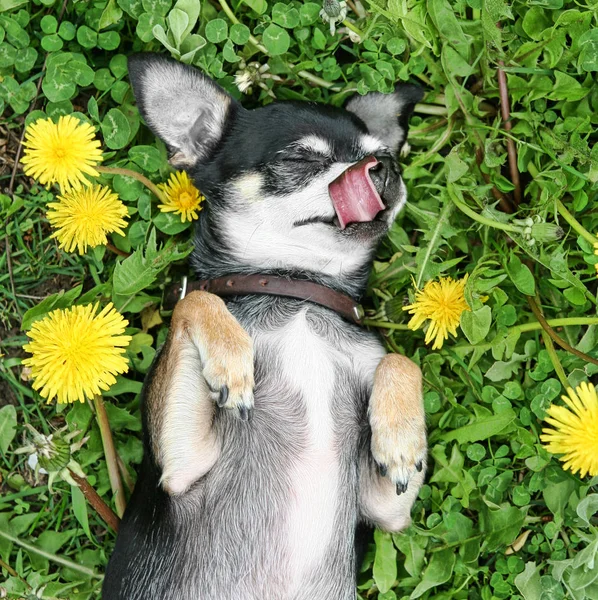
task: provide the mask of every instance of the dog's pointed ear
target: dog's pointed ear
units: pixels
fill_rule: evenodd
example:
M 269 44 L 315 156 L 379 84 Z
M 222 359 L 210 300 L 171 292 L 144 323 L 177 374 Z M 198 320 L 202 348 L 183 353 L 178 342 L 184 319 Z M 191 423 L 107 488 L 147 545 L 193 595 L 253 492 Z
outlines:
M 171 163 L 183 166 L 189 166 L 209 158 L 212 151 L 222 136 L 226 122 L 239 105 L 228 93 L 197 69 L 157 54 L 149 53 L 141 53 L 131 56 L 128 60 L 129 75 L 139 110 L 150 129 L 167 144 L 173 154 Z
M 420 87 L 409 84 L 397 84 L 394 93 L 388 94 L 377 92 L 371 92 L 362 96 L 352 96 L 346 104 L 345 108 L 360 118 L 366 126 L 370 134 L 380 140 L 394 152 L 399 153 L 407 137 L 409 119 L 417 102 L 423 98 L 423 91 Z

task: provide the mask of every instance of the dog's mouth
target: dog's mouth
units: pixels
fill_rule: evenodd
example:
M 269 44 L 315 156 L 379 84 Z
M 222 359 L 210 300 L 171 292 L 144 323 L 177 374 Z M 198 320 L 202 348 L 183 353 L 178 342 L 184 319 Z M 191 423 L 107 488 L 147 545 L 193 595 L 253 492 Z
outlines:
M 391 185 L 391 170 L 383 167 L 382 163 L 374 157 L 370 156 L 353 165 L 347 169 L 330 184 L 328 190 L 335 214 L 315 216 L 294 223 L 295 227 L 313 224 L 321 224 L 332 228 L 340 233 L 351 236 L 358 233 L 382 234 L 388 226 L 388 214 L 394 204 L 393 184 Z M 370 171 L 378 173 L 376 177 L 377 187 L 370 175 Z M 389 190 L 391 194 L 390 200 L 384 197 Z
M 372 222 L 380 212 L 387 209 L 369 173 L 371 169 L 376 168 L 379 162 L 375 157 L 369 156 L 348 168 L 329 185 L 329 194 L 333 204 L 339 229 L 343 230 L 350 224 Z

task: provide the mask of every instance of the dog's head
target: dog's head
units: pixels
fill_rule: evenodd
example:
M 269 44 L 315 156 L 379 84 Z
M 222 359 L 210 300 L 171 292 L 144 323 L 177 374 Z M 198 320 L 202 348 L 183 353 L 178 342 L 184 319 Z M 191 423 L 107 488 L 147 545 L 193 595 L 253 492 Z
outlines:
M 422 94 L 419 87 L 399 84 L 393 94 L 371 93 L 350 98 L 344 109 L 309 103 L 279 102 L 254 110 L 246 110 L 224 90 L 196 69 L 153 54 L 138 54 L 129 60 L 129 73 L 140 111 L 150 128 L 166 143 L 172 154 L 171 163 L 188 171 L 208 200 L 202 212 L 194 261 L 203 277 L 238 272 L 299 272 L 337 281 L 341 287 L 352 287 L 350 281 L 362 283 L 377 244 L 388 230 L 407 197 L 396 159 L 406 139 L 409 115 Z

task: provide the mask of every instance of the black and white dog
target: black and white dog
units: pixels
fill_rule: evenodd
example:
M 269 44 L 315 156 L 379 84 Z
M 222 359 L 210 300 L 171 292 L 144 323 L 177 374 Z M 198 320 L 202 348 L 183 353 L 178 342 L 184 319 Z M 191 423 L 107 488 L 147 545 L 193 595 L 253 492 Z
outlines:
M 144 461 L 105 576 L 103 600 L 354 600 L 356 593 L 355 530 L 361 522 L 395 532 L 410 524 L 410 510 L 422 481 L 427 454 L 420 368 L 401 355 L 387 355 L 378 336 L 309 301 L 261 295 L 236 296 L 226 305 L 219 297 L 198 290 L 180 301 L 175 309 L 168 338 L 148 376 L 143 391 Z M 274 274 L 316 282 L 357 299 L 364 291 L 375 250 L 407 198 L 396 160 L 406 136 L 409 117 L 422 92 L 415 86 L 399 85 L 393 95 L 374 93 L 350 98 L 344 110 L 310 103 L 284 102 L 249 111 L 196 69 L 153 54 L 141 54 L 129 59 L 129 72 L 139 108 L 147 124 L 171 148 L 173 164 L 186 169 L 207 198 L 197 229 L 192 265 L 200 278 L 209 279 L 236 274 Z

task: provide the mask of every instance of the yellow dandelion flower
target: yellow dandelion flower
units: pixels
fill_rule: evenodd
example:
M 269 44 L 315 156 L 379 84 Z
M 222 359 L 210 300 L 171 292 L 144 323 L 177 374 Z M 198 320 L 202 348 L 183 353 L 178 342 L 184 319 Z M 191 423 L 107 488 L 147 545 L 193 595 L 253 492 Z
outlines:
M 83 254 L 87 251 L 87 247 L 93 247 L 107 243 L 107 234 L 115 232 L 124 235 L 123 229 L 127 224 L 124 218 L 128 213 L 126 206 L 122 203 L 114 192 L 105 186 L 93 185 L 94 186 L 74 189 L 58 197 L 59 201 L 47 204 L 50 209 L 47 215 L 50 224 L 58 230 L 51 236 L 58 239 L 61 248 L 68 252 L 78 249 L 79 254 Z
M 428 319 L 430 322 L 425 337 L 425 343 L 429 343 L 434 339 L 433 350 L 440 349 L 450 333 L 456 335 L 461 315 L 466 310 L 471 310 L 464 299 L 464 292 L 467 276 L 462 279 L 454 280 L 450 277 L 440 278 L 438 282 L 432 281 L 427 282 L 422 290 L 416 290 L 415 303 L 402 308 L 413 315 L 408 324 L 409 329 L 418 330 Z
M 29 125 L 26 130 L 24 144 L 25 149 L 22 161 L 25 174 L 34 178 L 44 185 L 58 183 L 62 191 L 80 187 L 82 183 L 89 183 L 84 175 L 99 176 L 94 167 L 102 161 L 102 152 L 99 141 L 95 139 L 95 129 L 90 124 L 82 122 L 71 114 L 59 117 L 58 123 L 54 123 L 51 119 L 40 119 Z
M 598 242 L 596 242 L 593 244 L 594 250 L 594 254 L 597 255 L 598 255 Z M 598 276 L 598 262 L 594 264 L 597 274 L 597 278 Z
M 68 309 L 56 309 L 35 323 L 27 334 L 32 340 L 23 348 L 33 356 L 23 360 L 22 364 L 31 367 L 31 377 L 34 381 L 33 388 L 40 391 L 40 395 L 48 401 L 57 398 L 58 403 L 69 403 L 91 399 L 102 390 L 107 390 L 116 382 L 115 375 L 125 373 L 128 369 L 127 359 L 123 354 L 132 337 L 123 334 L 128 323 L 110 303 L 97 315 L 98 305 L 74 306 Z
M 540 438 L 547 450 L 552 453 L 563 455 L 560 459 L 564 462 L 563 468 L 570 471 L 574 474 L 579 472 L 581 477 L 589 476 L 598 476 L 598 395 L 595 386 L 584 382 L 574 390 L 570 388 L 567 395 L 562 397 L 568 408 L 561 406 L 551 405 L 547 411 L 546 422 L 554 427 L 554 429 L 545 428 Z
M 205 198 L 193 184 L 186 172 L 180 171 L 172 174 L 167 182 L 157 185 L 164 193 L 166 197 L 166 203 L 157 206 L 163 212 L 174 212 L 181 215 L 181 222 L 191 221 L 198 218 L 198 212 L 202 209 L 201 204 Z

